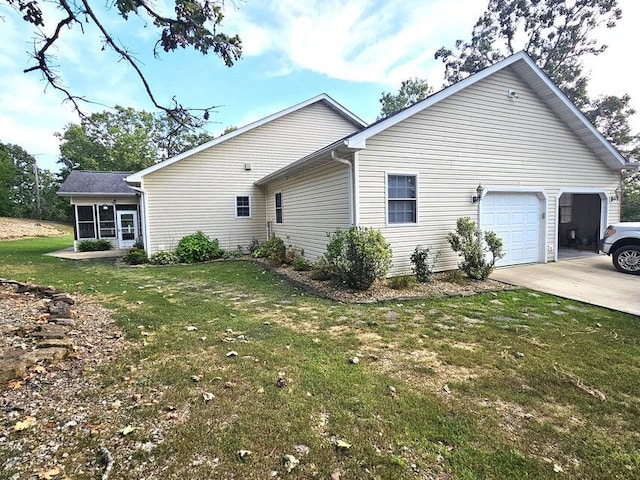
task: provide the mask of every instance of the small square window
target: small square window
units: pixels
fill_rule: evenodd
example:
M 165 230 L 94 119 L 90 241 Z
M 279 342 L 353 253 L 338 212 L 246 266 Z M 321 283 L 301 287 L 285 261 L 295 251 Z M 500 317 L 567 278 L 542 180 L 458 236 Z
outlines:
M 283 193 L 279 192 L 275 194 L 275 208 L 276 224 L 282 224 L 283 222 L 283 215 L 282 198 L 282 194 Z
M 236 217 L 241 218 L 251 218 L 250 196 L 236 196 Z
M 566 193 L 560 196 L 559 203 L 560 224 L 572 223 L 572 220 L 573 193 Z

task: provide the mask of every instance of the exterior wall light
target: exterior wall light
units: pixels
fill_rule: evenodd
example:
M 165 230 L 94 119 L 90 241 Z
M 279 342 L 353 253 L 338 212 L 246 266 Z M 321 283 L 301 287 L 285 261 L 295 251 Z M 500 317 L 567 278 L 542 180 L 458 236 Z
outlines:
M 615 191 L 614 193 L 615 193 L 614 195 L 609 197 L 610 202 L 614 202 L 619 200 L 621 191 L 620 190 L 619 186 Z
M 480 183 L 476 189 L 476 195 L 472 197 L 472 203 L 474 204 L 479 203 L 483 196 L 484 189 Z

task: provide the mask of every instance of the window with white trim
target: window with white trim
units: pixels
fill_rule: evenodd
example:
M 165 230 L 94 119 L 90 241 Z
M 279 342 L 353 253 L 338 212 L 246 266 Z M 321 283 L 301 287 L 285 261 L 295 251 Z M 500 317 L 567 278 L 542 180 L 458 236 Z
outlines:
M 282 224 L 283 222 L 283 217 L 282 198 L 282 194 L 283 193 L 279 192 L 275 194 L 275 220 L 276 224 Z
M 115 210 L 113 205 L 103 205 L 98 207 L 99 225 L 99 230 L 100 238 L 116 238 Z
M 250 218 L 251 216 L 250 196 L 236 196 L 236 218 Z
M 389 224 L 404 224 L 417 223 L 417 175 L 405 175 L 389 174 L 387 177 L 387 213 L 388 217 L 387 220 Z
M 77 231 L 79 239 L 95 239 L 96 237 L 94 214 L 94 206 L 86 206 L 76 205 L 76 211 Z
M 569 193 L 565 193 L 560 196 L 559 202 L 559 208 L 560 224 L 572 223 L 572 214 L 573 194 Z

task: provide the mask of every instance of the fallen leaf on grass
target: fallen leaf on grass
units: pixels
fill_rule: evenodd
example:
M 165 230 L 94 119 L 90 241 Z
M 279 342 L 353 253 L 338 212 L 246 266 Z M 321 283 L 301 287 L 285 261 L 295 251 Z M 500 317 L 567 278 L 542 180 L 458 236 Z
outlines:
M 563 472 L 563 468 L 558 464 L 554 464 L 554 468 L 553 466 L 554 472 L 559 473 Z
M 110 409 L 115 410 L 119 409 L 121 407 L 122 403 L 120 400 L 116 400 L 110 404 Z
M 60 467 L 56 466 L 56 467 L 46 470 L 40 470 L 38 473 L 38 478 L 41 480 L 51 480 L 53 479 L 61 473 L 61 471 Z
M 122 436 L 125 436 L 131 433 L 136 430 L 136 427 L 134 427 L 130 425 L 127 426 L 118 431 Z
M 351 448 L 352 444 L 349 443 L 344 440 L 336 438 L 336 439 L 333 440 L 333 442 L 336 447 L 340 449 L 347 449 Z
M 294 456 L 290 454 L 286 454 L 283 458 L 284 466 L 286 470 L 290 473 L 295 467 L 299 465 L 299 460 Z
M 228 353 L 227 351 L 226 357 L 233 357 L 238 356 L 238 353 L 235 351 L 229 351 Z
M 202 375 L 193 375 L 192 374 L 191 379 L 193 382 L 198 382 L 202 380 Z
M 34 417 L 28 416 L 23 420 L 16 423 L 13 428 L 14 431 L 22 431 L 30 428 L 36 425 L 36 418 Z
M 214 396 L 215 395 L 209 392 L 203 392 L 202 395 L 205 402 L 205 403 L 209 401 L 213 400 Z
M 185 329 L 190 332 L 192 331 L 196 331 L 199 329 L 195 326 L 187 326 Z
M 252 455 L 253 453 L 252 451 L 248 450 L 239 450 L 238 452 L 237 450 L 237 455 L 240 459 L 244 459 L 247 457 Z

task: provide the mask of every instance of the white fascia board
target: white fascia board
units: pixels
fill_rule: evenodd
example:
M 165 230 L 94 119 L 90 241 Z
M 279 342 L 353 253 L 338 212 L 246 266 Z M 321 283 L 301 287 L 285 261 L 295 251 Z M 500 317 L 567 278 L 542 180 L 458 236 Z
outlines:
M 145 169 L 130 175 L 125 178 L 126 183 L 140 183 L 143 177 L 156 171 L 173 164 L 209 148 L 229 140 L 277 119 L 320 101 L 323 101 L 331 107 L 345 116 L 355 124 L 365 128 L 367 124 L 361 119 L 341 105 L 325 93 L 323 93 L 305 101 L 251 123 L 196 147 L 183 153 L 151 166 Z
M 107 197 L 111 196 L 116 197 L 132 197 L 136 196 L 136 192 L 127 193 L 91 192 L 56 192 L 56 195 L 61 196 L 85 196 L 89 197 L 94 196 Z

